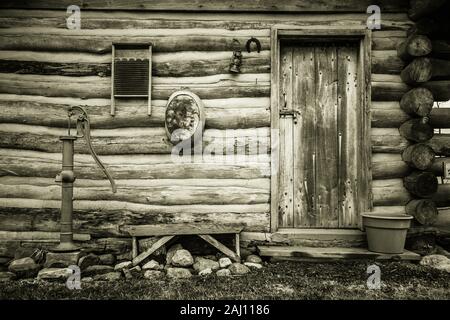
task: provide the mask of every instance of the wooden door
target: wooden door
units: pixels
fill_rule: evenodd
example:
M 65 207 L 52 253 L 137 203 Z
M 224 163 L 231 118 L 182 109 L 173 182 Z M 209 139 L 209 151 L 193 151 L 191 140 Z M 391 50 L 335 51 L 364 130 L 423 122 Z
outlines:
M 280 56 L 280 143 L 279 147 L 280 157 L 279 192 L 279 227 L 303 228 L 358 228 L 359 216 L 357 196 L 357 184 L 358 178 L 357 163 L 361 160 L 359 156 L 361 127 L 358 91 L 358 50 L 356 46 L 345 46 L 334 44 L 315 44 L 307 45 L 287 45 L 281 47 Z

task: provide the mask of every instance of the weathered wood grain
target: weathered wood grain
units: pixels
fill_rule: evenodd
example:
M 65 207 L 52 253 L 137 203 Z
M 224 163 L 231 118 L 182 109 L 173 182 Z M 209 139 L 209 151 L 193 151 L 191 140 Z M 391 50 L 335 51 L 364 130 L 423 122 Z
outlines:
M 84 106 L 89 115 L 92 128 L 150 127 L 159 127 L 164 126 L 165 108 L 168 101 L 162 100 L 152 100 L 152 117 L 143 116 L 147 106 L 146 101 L 131 100 L 127 103 L 116 103 L 116 113 L 115 117 L 110 117 L 110 99 L 89 99 L 31 96 L 0 94 L 0 122 L 9 123 L 16 123 L 67 128 L 67 111 L 70 106 L 79 105 Z M 255 127 L 266 127 L 270 125 L 270 117 L 269 113 L 270 103 L 269 98 L 261 97 L 258 98 L 201 99 L 205 106 L 206 128 L 225 129 L 231 129 Z
M 406 189 L 403 185 L 403 179 L 386 179 L 384 180 L 373 180 L 372 191 L 373 191 L 374 199 L 373 200 L 374 206 L 402 206 L 407 204 L 413 197 Z M 440 184 L 438 187 L 438 191 L 434 194 L 431 200 L 435 202 L 438 207 L 447 207 L 450 203 L 450 199 L 448 195 L 450 191 L 450 188 L 448 184 Z
M 400 135 L 398 129 L 378 128 L 371 128 L 371 136 L 372 152 L 377 153 L 401 153 L 410 143 L 409 141 Z
M 157 205 L 206 204 L 253 204 L 269 202 L 269 179 L 188 179 L 184 180 L 174 179 L 156 179 L 148 180 L 144 179 L 116 180 L 118 193 L 112 194 L 107 180 L 77 179 L 74 186 L 74 200 L 106 200 Z M 45 200 L 61 200 L 61 186 L 51 178 L 13 177 L 0 177 L 0 198 L 27 198 Z
M 97 55 L 85 53 L 65 53 L 45 52 L 11 51 L 0 51 L 0 72 L 5 73 L 51 75 L 74 76 L 92 76 L 109 77 L 111 73 L 111 54 L 105 54 Z M 157 53 L 152 56 L 152 76 L 159 77 L 194 77 L 228 73 L 232 51 L 185 51 L 174 53 Z M 241 73 L 265 73 L 270 71 L 270 51 L 244 53 Z
M 371 124 L 372 128 L 398 128 L 403 123 L 412 118 L 407 113 L 401 110 L 399 102 L 394 101 L 390 102 L 374 101 L 371 106 Z M 450 108 L 435 108 L 431 108 L 431 112 L 429 116 L 430 120 L 429 124 L 435 128 L 450 128 Z
M 111 236 L 122 236 L 127 235 L 119 230 L 121 225 L 135 224 L 186 223 L 194 221 L 200 223 L 236 223 L 245 225 L 244 231 L 267 231 L 269 226 L 269 204 L 239 205 L 179 205 L 169 206 L 138 204 L 115 201 L 74 201 L 74 232 L 90 233 L 92 237 Z M 4 231 L 59 231 L 60 201 L 51 200 L 0 198 L 0 224 Z
M 279 174 L 278 179 L 279 179 L 278 202 L 278 212 L 279 226 L 284 227 L 292 227 L 294 222 L 294 174 L 293 170 L 294 166 L 294 126 L 293 122 L 294 120 L 292 115 L 280 116 L 279 123 L 280 144 L 279 148 L 280 152 Z M 279 104 L 281 108 L 292 109 L 294 101 L 293 92 L 293 47 L 283 46 L 280 53 L 280 75 L 279 73 L 280 85 Z
M 270 176 L 270 155 L 244 156 L 226 156 L 182 157 L 174 159 L 169 155 L 114 155 L 112 156 L 101 156 L 101 159 L 108 168 L 115 179 L 181 179 L 200 178 L 204 179 L 215 178 L 221 179 L 238 178 L 243 179 L 264 178 Z M 61 154 L 9 149 L 0 149 L 2 156 L 0 160 L 0 176 L 10 175 L 54 178 L 61 170 Z M 75 175 L 81 179 L 104 179 L 104 174 L 96 165 L 91 156 L 77 154 L 75 158 Z
M 381 179 L 385 179 L 402 178 L 406 176 L 411 172 L 411 168 L 404 162 L 400 154 L 376 153 L 372 155 L 372 169 L 373 179 L 377 180 Z M 434 173 L 437 177 L 443 176 L 443 163 L 450 160 L 448 157 L 439 157 L 434 160 L 432 164 L 427 170 Z
M 351 0 L 320 2 L 312 0 L 289 0 L 281 2 L 274 0 L 263 0 L 256 3 L 252 2 L 244 2 L 237 0 L 220 1 L 216 0 L 202 1 L 198 0 L 192 1 L 165 1 L 157 0 L 150 3 L 139 1 L 107 0 L 82 0 L 75 2 L 67 0 L 58 1 L 56 0 L 48 0 L 36 3 L 32 1 L 18 1 L 6 0 L 1 3 L 0 7 L 4 8 L 45 9 L 65 9 L 72 4 L 78 4 L 80 8 L 92 10 L 137 10 L 160 11 L 226 11 L 275 12 L 279 11 L 286 12 L 363 12 L 373 3 L 369 0 Z M 383 12 L 404 12 L 408 5 L 407 0 L 402 0 L 393 2 L 388 0 L 379 0 L 377 3 Z
M 188 88 L 204 99 L 213 99 L 245 97 L 268 97 L 270 94 L 270 78 L 269 74 L 264 73 L 262 74 L 246 74 L 234 75 L 228 74 L 199 77 L 152 77 L 152 99 L 167 99 L 173 92 L 182 88 Z M 77 77 L 30 75 L 19 75 L 8 73 L 0 73 L 0 92 L 4 93 L 26 95 L 39 95 L 53 97 L 94 98 L 107 98 L 111 96 L 111 78 L 93 76 Z
M 269 28 L 279 23 L 312 28 L 332 26 L 336 27 L 361 26 L 366 25 L 368 15 L 363 11 L 356 13 L 335 13 L 327 15 L 303 12 L 293 13 L 253 13 L 249 12 L 243 13 L 236 12 L 232 13 L 221 13 L 203 12 L 200 19 L 198 13 L 190 12 L 157 12 L 141 11 L 137 12 L 115 11 L 104 12 L 83 10 L 82 29 L 135 29 L 158 28 L 180 29 L 193 28 L 216 28 L 231 30 Z M 17 10 L 12 9 L 0 11 L 0 28 L 28 27 L 67 28 L 65 12 L 50 10 Z M 404 12 L 396 13 L 383 12 L 383 18 L 380 22 L 382 30 L 407 30 L 413 24 Z
M 404 94 L 409 90 L 409 86 L 402 81 L 399 75 L 376 74 L 372 74 L 372 101 L 399 101 Z
M 396 50 L 372 50 L 372 72 L 376 74 L 399 74 L 403 69 L 406 63 L 398 57 Z
M 93 129 L 91 133 L 93 146 L 97 154 L 103 155 L 126 154 L 169 154 L 175 151 L 174 147 L 166 133 L 165 128 L 161 127 L 149 128 L 134 128 L 107 129 Z M 270 152 L 270 132 L 268 128 L 236 129 L 219 130 L 215 129 L 208 129 L 203 133 L 202 140 L 197 142 L 202 144 L 203 152 L 214 152 L 214 154 L 261 154 Z M 60 136 L 67 134 L 67 129 L 38 126 L 11 124 L 1 123 L 0 128 L 0 147 L 40 151 L 55 153 L 61 152 Z M 89 149 L 84 139 L 78 139 L 75 144 L 75 153 L 90 154 Z

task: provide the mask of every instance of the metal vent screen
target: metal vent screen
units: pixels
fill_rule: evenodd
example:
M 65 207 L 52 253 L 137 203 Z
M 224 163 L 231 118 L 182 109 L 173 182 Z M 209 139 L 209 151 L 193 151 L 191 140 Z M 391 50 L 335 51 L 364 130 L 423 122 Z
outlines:
M 119 58 L 121 59 L 115 59 L 114 66 L 114 96 L 119 97 L 147 97 L 149 89 L 149 60 L 147 59 Z

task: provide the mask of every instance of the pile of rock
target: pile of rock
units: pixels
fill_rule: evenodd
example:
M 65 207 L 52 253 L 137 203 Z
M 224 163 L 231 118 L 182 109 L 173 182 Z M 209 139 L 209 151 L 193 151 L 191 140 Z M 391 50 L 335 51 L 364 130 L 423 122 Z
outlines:
M 248 273 L 252 269 L 259 269 L 263 267 L 261 258 L 256 255 L 248 255 L 244 263 L 234 263 L 227 257 L 218 255 L 194 256 L 179 244 L 175 244 L 167 251 L 164 262 L 159 256 L 160 261 L 152 260 L 145 262 L 140 266 L 134 266 L 131 260 L 119 260 L 117 256 L 110 254 L 97 255 L 92 253 L 83 254 L 79 252 L 67 253 L 47 253 L 18 258 L 8 263 L 8 271 L 0 272 L 0 281 L 35 277 L 39 280 L 54 281 L 64 281 L 77 270 L 75 266 L 79 267 L 82 282 L 99 281 L 111 281 L 123 278 L 127 279 L 138 278 L 157 279 L 165 277 L 176 279 L 189 278 L 194 275 L 205 276 L 213 274 L 220 276 L 242 275 Z

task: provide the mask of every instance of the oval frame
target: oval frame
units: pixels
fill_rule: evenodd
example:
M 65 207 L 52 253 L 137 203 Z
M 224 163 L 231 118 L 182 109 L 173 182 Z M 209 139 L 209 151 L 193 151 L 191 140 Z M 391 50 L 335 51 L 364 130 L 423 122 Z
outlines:
M 166 134 L 170 142 L 175 145 L 183 141 L 191 140 L 199 136 L 199 131 L 202 137 L 204 129 L 206 120 L 204 110 L 204 105 L 202 101 L 199 96 L 192 92 L 188 90 L 178 90 L 171 94 L 167 102 L 166 107 L 164 121 L 165 128 Z M 172 134 L 169 129 L 167 125 L 167 112 L 169 111 L 169 107 L 174 99 L 183 95 L 189 96 L 192 100 L 193 99 L 197 107 L 199 114 L 199 122 L 189 137 L 185 139 L 181 139 L 177 141 L 171 141 Z

